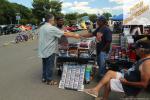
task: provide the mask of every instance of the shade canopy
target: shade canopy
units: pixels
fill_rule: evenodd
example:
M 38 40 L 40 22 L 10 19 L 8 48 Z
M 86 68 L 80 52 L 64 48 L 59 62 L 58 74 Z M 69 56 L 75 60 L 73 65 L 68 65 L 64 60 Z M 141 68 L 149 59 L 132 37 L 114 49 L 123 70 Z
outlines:
M 113 16 L 111 19 L 111 20 L 116 21 L 123 21 L 123 14 L 121 14 L 117 16 Z

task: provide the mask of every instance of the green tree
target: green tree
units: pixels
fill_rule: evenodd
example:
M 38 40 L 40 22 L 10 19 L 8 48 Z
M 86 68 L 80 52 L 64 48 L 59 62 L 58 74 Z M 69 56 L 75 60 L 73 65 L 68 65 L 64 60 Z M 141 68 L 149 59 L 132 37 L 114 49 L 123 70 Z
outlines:
M 97 15 L 95 14 L 90 14 L 89 17 L 90 21 L 95 22 L 97 17 Z
M 56 16 L 61 14 L 62 6 L 62 2 L 56 1 L 51 1 L 49 2 L 50 8 L 50 12 Z
M 78 17 L 78 13 L 69 13 L 65 15 L 65 24 L 67 24 L 72 25 L 76 23 Z
M 81 13 L 83 14 L 78 14 L 78 18 L 80 18 L 84 16 L 88 16 L 88 14 L 86 13 Z
M 112 17 L 111 13 L 106 12 L 106 13 L 101 14 L 104 15 L 107 19 L 108 21 L 110 17 Z
M 68 20 L 76 20 L 78 17 L 78 13 L 69 13 L 65 15 L 65 19 Z
M 32 10 L 22 5 L 14 3 L 12 3 L 12 4 L 14 11 L 15 16 L 18 14 L 21 18 L 21 20 L 25 20 L 27 21 L 22 21 L 20 22 L 24 22 L 20 24 L 25 24 L 30 23 L 30 18 L 32 18 Z
M 19 13 L 21 17 L 22 18 L 28 20 L 26 22 L 28 23 L 31 17 L 32 13 L 30 9 L 22 5 L 15 3 L 11 3 L 6 0 L 0 0 L 1 5 L 0 6 L 0 16 L 1 16 L 0 20 L 0 24 L 16 24 L 16 13 Z
M 20 21 L 20 23 L 24 25 L 28 23 L 28 20 L 27 19 L 23 19 L 23 17 Z
M 11 4 L 6 0 L 0 0 L 1 5 L 0 8 L 0 16 L 1 16 L 0 20 L 0 24 L 11 24 L 12 22 L 12 18 L 13 10 L 9 10 L 12 9 Z
M 61 14 L 61 12 L 62 2 L 58 1 L 43 0 L 33 0 L 33 5 L 32 3 L 33 8 L 32 11 L 35 16 L 41 21 L 43 17 L 44 19 L 45 15 L 46 14 L 49 12 L 55 15 L 56 16 Z
M 30 23 L 33 25 L 35 25 L 39 23 L 39 20 L 36 18 L 34 17 L 30 19 Z

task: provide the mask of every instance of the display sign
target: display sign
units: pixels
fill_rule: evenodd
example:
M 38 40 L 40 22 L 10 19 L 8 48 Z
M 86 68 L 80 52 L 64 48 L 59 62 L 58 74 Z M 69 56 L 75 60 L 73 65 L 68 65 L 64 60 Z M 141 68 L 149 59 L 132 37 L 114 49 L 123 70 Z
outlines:
M 150 0 L 124 0 L 123 11 L 124 18 L 123 23 L 125 25 L 149 25 L 150 23 Z
M 22 18 L 20 16 L 16 16 L 16 20 L 20 20 Z
M 66 89 L 71 89 L 81 91 L 83 91 L 84 87 L 84 83 L 83 85 L 84 81 L 85 67 L 85 65 L 71 64 L 64 64 L 63 67 L 63 71 L 61 79 L 59 84 L 59 88 Z

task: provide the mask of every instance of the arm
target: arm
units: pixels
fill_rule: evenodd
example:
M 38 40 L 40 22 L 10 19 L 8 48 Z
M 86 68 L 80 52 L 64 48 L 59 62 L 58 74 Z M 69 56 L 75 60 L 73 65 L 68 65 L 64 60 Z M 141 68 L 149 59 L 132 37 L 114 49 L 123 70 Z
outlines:
M 88 38 L 93 36 L 92 33 L 81 33 L 80 36 L 83 37 Z
M 99 28 L 98 28 L 91 33 L 87 31 L 83 33 L 80 34 L 81 37 L 90 38 L 88 37 L 96 36 L 98 31 L 99 31 Z
M 147 83 L 147 79 L 145 80 L 141 80 L 141 82 L 130 82 L 124 79 L 120 79 L 121 83 L 123 84 L 132 86 L 137 87 L 146 88 L 148 84 Z
M 79 39 L 81 37 L 79 36 L 81 35 L 70 32 L 64 32 L 64 34 L 66 37 L 70 37 Z
M 141 77 L 141 81 L 139 82 L 130 82 L 124 79 L 120 79 L 121 83 L 127 85 L 129 85 L 137 87 L 146 88 L 148 86 L 150 78 L 150 71 L 149 64 L 150 66 L 150 61 L 148 62 L 149 61 L 145 61 L 142 66 Z
M 138 28 L 138 35 L 141 35 L 141 31 L 139 27 Z

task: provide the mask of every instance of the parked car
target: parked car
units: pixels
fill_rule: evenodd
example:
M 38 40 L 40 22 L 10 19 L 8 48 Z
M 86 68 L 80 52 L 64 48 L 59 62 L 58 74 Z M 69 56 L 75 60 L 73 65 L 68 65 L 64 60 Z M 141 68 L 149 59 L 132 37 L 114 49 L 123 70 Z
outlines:
M 2 31 L 2 27 L 0 25 L 0 36 L 3 35 Z
M 12 24 L 10 25 L 8 25 L 4 27 L 3 26 L 3 30 L 2 28 L 4 35 L 6 35 L 16 33 L 20 32 L 21 31 L 17 29 L 16 26 L 17 25 Z
M 64 27 L 64 30 L 67 30 L 71 32 L 79 31 L 78 27 L 76 26 L 68 26 Z
M 6 25 L 0 25 L 0 35 L 3 35 L 4 33 L 4 28 L 8 26 Z

